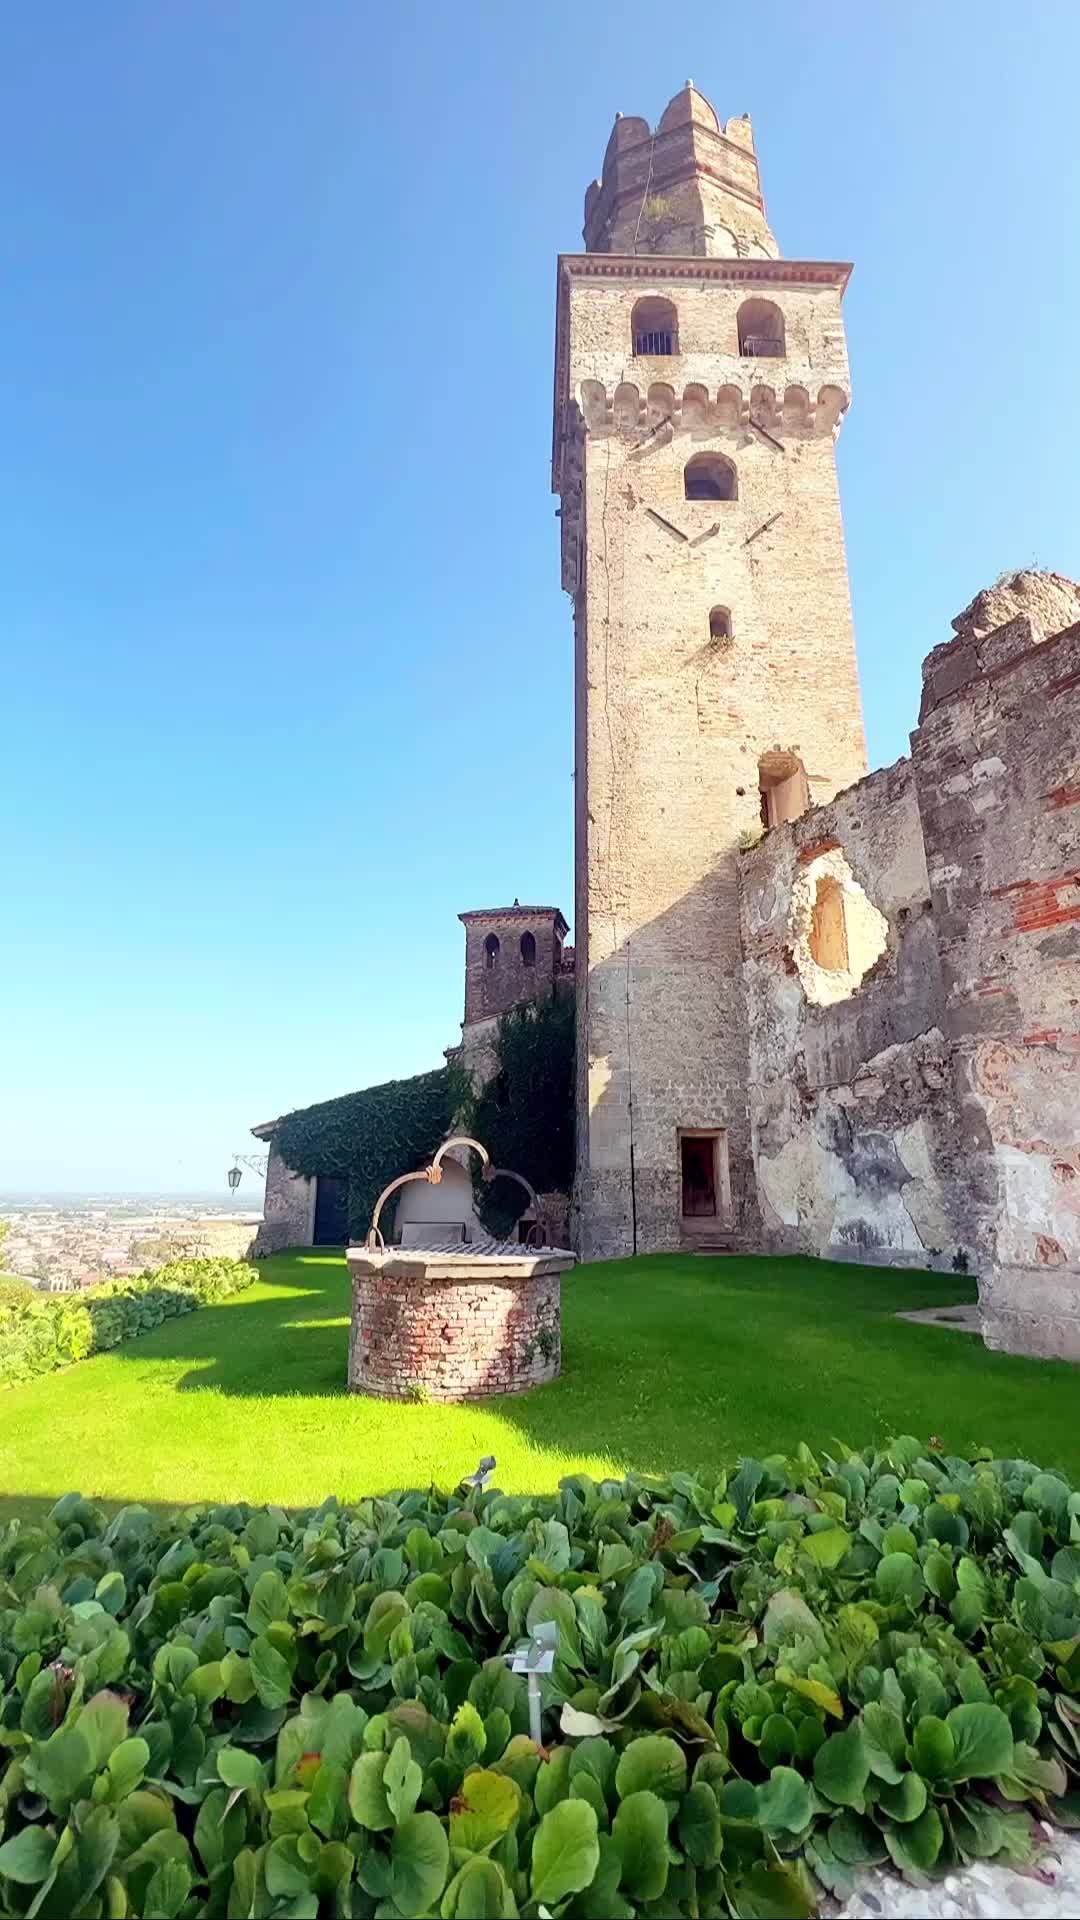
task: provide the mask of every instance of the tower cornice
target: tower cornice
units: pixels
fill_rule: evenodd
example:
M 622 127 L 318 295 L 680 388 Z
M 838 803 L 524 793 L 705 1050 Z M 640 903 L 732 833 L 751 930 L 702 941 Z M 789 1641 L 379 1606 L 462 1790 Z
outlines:
M 842 299 L 853 269 L 851 263 L 807 260 L 654 255 L 646 257 L 577 252 L 558 256 L 557 282 L 552 465 L 552 490 L 560 491 L 563 447 L 570 399 L 569 305 L 571 283 L 665 283 L 681 281 L 698 285 L 725 284 L 743 287 L 814 286 L 836 289 Z M 750 392 L 750 388 L 767 381 L 775 362 L 755 361 L 728 373 Z M 813 391 L 810 370 L 790 367 L 778 391 L 788 384 Z M 835 370 L 819 369 L 819 384 L 835 382 Z M 683 368 L 671 368 L 669 375 L 678 381 Z M 695 370 L 685 377 L 699 378 Z

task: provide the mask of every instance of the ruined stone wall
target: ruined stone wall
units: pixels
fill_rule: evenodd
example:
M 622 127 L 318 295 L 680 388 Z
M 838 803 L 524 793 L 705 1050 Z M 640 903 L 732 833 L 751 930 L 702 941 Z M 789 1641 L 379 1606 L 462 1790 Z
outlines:
M 986 1338 L 991 1346 L 1080 1359 L 1080 630 L 1078 589 L 1056 576 L 1021 575 L 981 596 L 955 624 L 958 637 L 930 655 L 925 663 L 923 709 L 913 748 L 944 990 L 943 1027 L 955 1051 L 958 1113 Z
M 955 622 L 956 638 L 931 652 L 924 665 L 924 698 L 911 756 L 773 832 L 741 861 L 742 930 L 749 1031 L 749 1100 L 758 1194 L 767 1244 L 865 1260 L 935 1264 L 963 1252 L 978 1277 L 985 1338 L 991 1346 L 1080 1359 L 1080 596 L 1080 590 L 1058 576 L 1020 574 L 982 593 Z M 838 895 L 846 929 L 837 933 Z
M 961 1239 L 962 1169 L 956 1147 L 950 1047 L 943 1031 L 943 997 L 915 784 L 908 759 L 865 778 L 829 804 L 771 832 L 741 863 L 744 965 L 750 1036 L 749 1107 L 765 1244 L 841 1258 L 921 1265 L 953 1253 Z M 816 898 L 840 890 L 850 951 L 847 967 L 819 967 L 813 955 Z
M 724 1129 L 731 1183 L 730 1213 L 715 1224 L 736 1243 L 756 1244 L 758 1225 L 746 1106 L 747 1034 L 742 1001 L 737 868 L 739 840 L 760 823 L 759 757 L 781 751 L 803 760 L 813 797 L 825 800 L 866 770 L 833 442 L 846 370 L 838 288 L 763 288 L 785 311 L 792 364 L 738 360 L 735 316 L 746 287 L 629 277 L 622 285 L 610 263 L 607 278 L 570 288 L 571 379 L 589 408 L 581 455 L 580 543 L 584 570 L 576 607 L 577 796 L 576 897 L 579 1027 L 577 1244 L 588 1258 L 677 1245 L 682 1237 L 678 1129 Z M 678 389 L 649 390 L 649 371 L 628 358 L 632 302 L 645 290 L 670 295 L 679 309 Z M 686 500 L 684 464 L 701 449 L 726 455 L 737 468 L 736 500 Z M 813 355 L 815 400 L 828 386 L 835 397 L 810 408 L 798 372 Z M 710 612 L 721 606 L 731 615 L 731 644 L 710 639 Z M 767 433 L 749 427 L 751 402 Z
M 313 1242 L 315 1195 L 315 1180 L 291 1171 L 271 1140 L 267 1169 L 262 1224 L 258 1231 L 255 1252 L 260 1256 L 294 1246 L 310 1246 Z

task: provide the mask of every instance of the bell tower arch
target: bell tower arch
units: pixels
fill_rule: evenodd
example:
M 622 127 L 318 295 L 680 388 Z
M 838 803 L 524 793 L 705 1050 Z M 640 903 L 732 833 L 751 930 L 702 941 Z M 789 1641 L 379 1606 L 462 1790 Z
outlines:
M 751 1244 L 756 1234 L 736 871 L 738 853 L 777 813 L 776 768 L 797 768 L 782 811 L 825 801 L 867 771 L 835 457 L 835 437 L 850 394 L 841 300 L 851 269 L 843 263 L 783 260 L 766 218 L 749 119 L 722 122 L 689 82 L 652 131 L 644 120 L 617 118 L 600 178 L 586 193 L 585 251 L 558 261 L 553 488 L 561 495 L 562 579 L 574 605 L 576 748 L 575 904 L 578 1028 L 578 1232 L 583 1253 L 597 1257 L 692 1243 Z

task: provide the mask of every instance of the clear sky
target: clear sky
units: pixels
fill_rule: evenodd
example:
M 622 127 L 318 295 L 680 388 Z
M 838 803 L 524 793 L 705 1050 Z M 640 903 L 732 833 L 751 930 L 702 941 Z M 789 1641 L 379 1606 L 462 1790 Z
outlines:
M 1074 0 L 914 4 L 606 0 L 569 9 L 268 0 L 65 0 L 8 11 L 3 26 L 0 565 L 4 827 L 0 891 L 0 1188 L 216 1186 L 251 1123 L 311 1100 L 438 1063 L 462 1016 L 462 909 L 514 898 L 571 904 L 571 634 L 549 478 L 555 254 L 580 247 L 582 200 L 618 109 L 654 120 L 689 74 L 725 117 L 751 112 L 771 222 L 785 255 L 855 261 L 846 307 L 855 394 L 838 453 L 872 765 L 900 756 L 917 712 L 920 660 L 975 591 L 1004 567 L 1036 563 L 1080 574 L 1077 102 L 1080 12 Z

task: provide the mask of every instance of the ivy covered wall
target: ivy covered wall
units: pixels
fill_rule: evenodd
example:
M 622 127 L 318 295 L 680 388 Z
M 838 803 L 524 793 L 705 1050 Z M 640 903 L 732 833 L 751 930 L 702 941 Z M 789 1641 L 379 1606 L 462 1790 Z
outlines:
M 305 1176 L 334 1175 L 349 1180 L 349 1236 L 360 1241 L 366 1235 L 376 1200 L 383 1187 L 400 1174 L 427 1163 L 452 1127 L 451 1071 L 446 1067 L 402 1080 L 391 1081 L 287 1114 L 275 1132 L 275 1145 L 290 1169 Z
M 286 1165 L 298 1175 L 336 1175 L 349 1181 L 349 1230 L 352 1239 L 363 1240 L 380 1190 L 399 1175 L 429 1163 L 440 1143 L 453 1131 L 467 1131 L 486 1147 L 494 1163 L 523 1173 L 540 1193 L 571 1190 L 574 1167 L 574 1008 L 572 998 L 553 994 L 546 1000 L 517 1007 L 500 1019 L 495 1046 L 497 1074 L 479 1089 L 458 1064 L 348 1094 L 286 1115 L 275 1130 L 275 1145 Z M 521 1212 L 522 1192 L 515 1182 L 497 1182 L 476 1189 L 481 1216 L 492 1231 L 505 1232 Z

